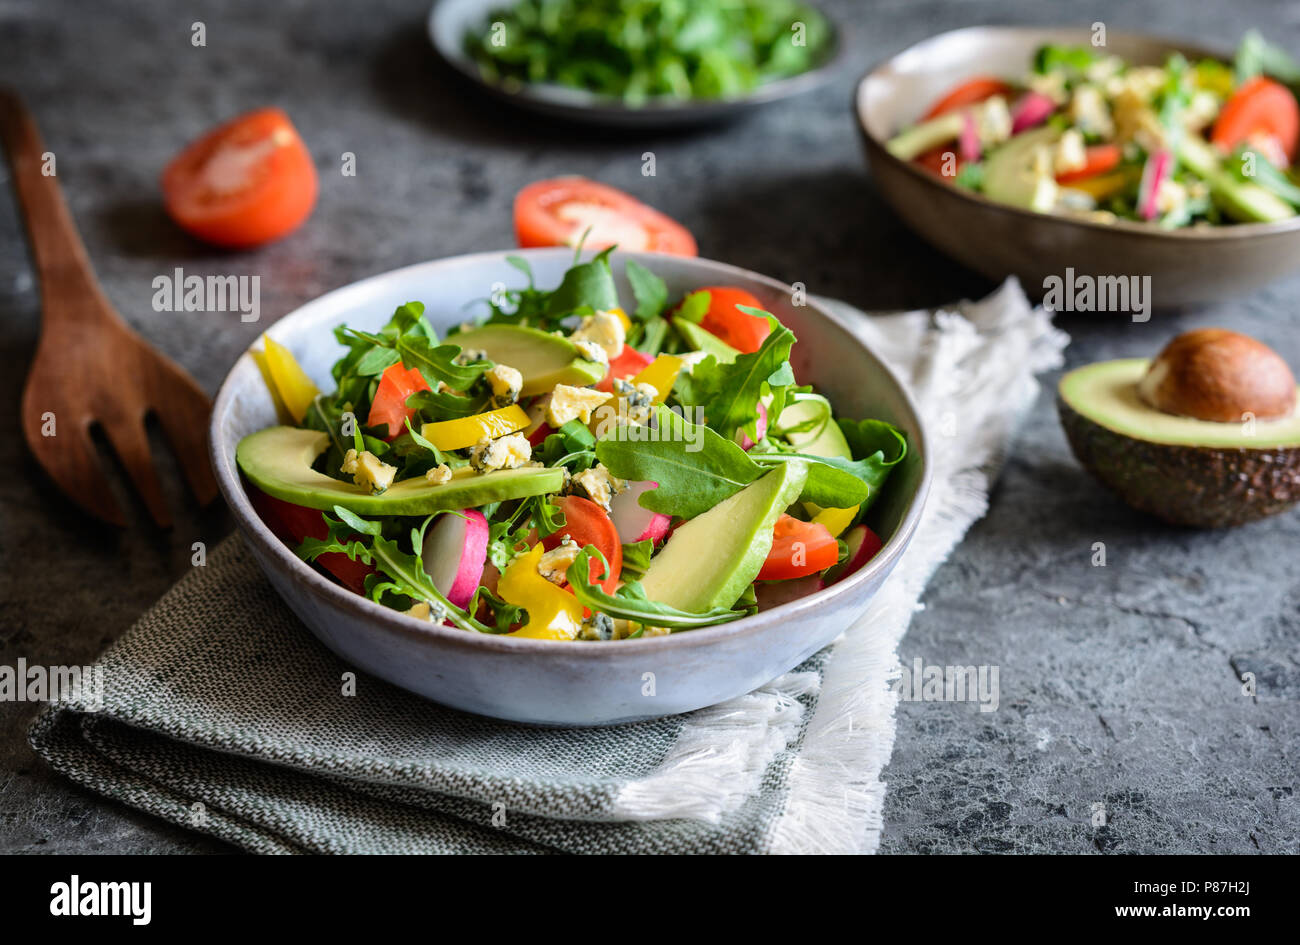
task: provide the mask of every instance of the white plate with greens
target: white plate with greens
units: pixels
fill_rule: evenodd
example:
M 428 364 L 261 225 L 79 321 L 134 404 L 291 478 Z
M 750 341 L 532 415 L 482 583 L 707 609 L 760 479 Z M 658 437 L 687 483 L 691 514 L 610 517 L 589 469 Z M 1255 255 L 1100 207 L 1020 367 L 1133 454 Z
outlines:
M 658 5 L 616 0 L 439 0 L 429 14 L 428 31 L 434 48 L 449 65 L 495 96 L 540 114 L 593 124 L 652 127 L 703 124 L 737 116 L 750 109 L 810 91 L 828 80 L 840 54 L 838 31 L 825 14 L 801 0 L 745 0 L 738 4 L 708 0 Z

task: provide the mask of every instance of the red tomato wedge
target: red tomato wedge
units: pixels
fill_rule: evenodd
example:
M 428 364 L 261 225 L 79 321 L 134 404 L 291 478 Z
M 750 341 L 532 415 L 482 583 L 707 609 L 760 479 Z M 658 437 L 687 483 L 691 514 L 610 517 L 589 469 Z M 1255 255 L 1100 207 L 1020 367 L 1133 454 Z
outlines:
M 610 574 L 605 576 L 599 560 L 592 560 L 590 576 L 599 582 L 605 591 L 612 594 L 617 589 L 622 565 L 621 543 L 616 529 L 607 513 L 598 505 L 590 500 L 577 496 L 566 496 L 554 502 L 565 515 L 566 525 L 559 530 L 543 539 L 542 544 L 548 550 L 552 550 L 561 543 L 563 535 L 567 534 L 581 547 L 594 546 L 610 565 Z
M 384 439 L 393 440 L 405 431 L 405 421 L 415 415 L 416 411 L 406 405 L 406 401 L 414 392 L 431 389 L 420 371 L 414 367 L 407 369 L 399 362 L 388 367 L 382 375 L 372 402 L 367 422 L 369 427 L 386 426 L 387 432 Z
M 1119 145 L 1111 143 L 1090 146 L 1085 149 L 1085 167 L 1076 170 L 1056 175 L 1057 183 L 1067 184 L 1089 178 L 1110 171 L 1120 163 L 1122 153 Z
M 517 241 L 520 247 L 576 246 L 586 232 L 583 248 L 600 249 L 615 245 L 624 250 L 657 252 L 685 256 L 697 256 L 695 238 L 679 223 L 621 191 L 600 183 L 576 176 L 539 181 L 522 189 L 515 198 L 514 217 Z
M 634 376 L 651 363 L 653 359 L 626 344 L 621 353 L 610 361 L 609 367 L 604 378 L 596 385 L 596 389 L 609 393 L 613 392 L 613 379 L 626 379 Z
M 238 117 L 214 129 L 187 147 L 164 168 L 161 183 L 167 213 L 184 229 L 199 239 L 222 247 L 247 248 L 278 239 L 295 230 L 311 213 L 318 194 L 318 178 L 312 158 L 287 115 L 278 108 L 264 108 Z
M 758 350 L 771 330 L 766 319 L 739 310 L 736 306 L 747 306 L 764 310 L 762 303 L 748 291 L 732 287 L 705 287 L 696 291 L 710 293 L 710 305 L 699 325 L 742 353 L 751 353 Z
M 922 121 L 931 119 L 960 108 L 976 104 L 996 95 L 1008 96 L 1014 92 L 1014 88 L 1004 81 L 991 76 L 977 76 L 962 83 L 952 89 L 933 104 L 923 117 Z
M 757 577 L 760 580 L 783 580 L 801 577 L 822 571 L 835 565 L 838 559 L 838 543 L 825 526 L 819 523 L 805 522 L 783 513 L 774 526 L 772 547 Z
M 1288 164 L 1294 160 L 1300 140 L 1300 106 L 1289 89 L 1274 80 L 1260 76 L 1243 83 L 1223 107 L 1213 127 L 1211 141 L 1224 152 L 1230 152 L 1243 143 L 1259 138 L 1272 138 L 1280 146 Z
M 323 519 L 321 511 L 300 506 L 273 497 L 249 485 L 248 492 L 251 502 L 261 518 L 282 541 L 295 546 L 308 537 L 324 539 L 328 534 L 328 528 Z M 358 594 L 365 594 L 364 579 L 374 571 L 373 567 L 339 552 L 318 555 L 315 562 L 339 580 L 344 586 Z

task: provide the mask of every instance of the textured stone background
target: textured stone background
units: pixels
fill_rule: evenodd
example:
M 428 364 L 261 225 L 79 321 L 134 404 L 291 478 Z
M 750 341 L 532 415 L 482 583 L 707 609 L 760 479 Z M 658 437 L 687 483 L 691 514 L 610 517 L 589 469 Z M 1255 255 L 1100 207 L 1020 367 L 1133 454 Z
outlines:
M 518 187 L 538 177 L 574 171 L 625 187 L 689 225 L 703 253 L 872 308 L 936 304 L 992 288 L 914 239 L 882 205 L 864 168 L 848 104 L 854 80 L 872 62 L 935 31 L 977 23 L 1105 23 L 1230 44 L 1251 24 L 1300 51 L 1300 7 L 1263 0 L 1112 2 L 936 2 L 826 3 L 847 28 L 850 58 L 833 87 L 728 127 L 675 135 L 621 134 L 551 126 L 484 101 L 438 66 L 421 31 L 427 2 L 275 3 L 69 2 L 10 0 L 0 3 L 0 81 L 25 95 L 58 159 L 59 176 L 108 295 L 129 322 L 214 391 L 233 358 L 269 323 L 320 292 L 376 272 L 425 259 L 511 244 L 510 203 Z M 972 704 L 904 703 L 891 767 L 883 851 L 1297 852 L 1300 824 L 1294 788 L 1300 737 L 1300 586 L 1296 566 L 1300 516 L 1289 515 L 1229 533 L 1201 534 L 1167 528 L 1130 513 L 1075 466 L 1044 393 L 1019 438 L 987 517 L 937 576 L 900 652 L 906 663 L 999 665 L 1001 709 L 981 715 Z M 87 663 L 187 568 L 191 541 L 216 542 L 231 526 L 223 510 L 181 514 L 171 534 L 143 524 L 118 534 L 86 521 L 44 482 L 22 445 L 15 407 L 38 333 L 39 299 L 8 187 L 0 209 L 0 458 L 0 662 Z M 219 254 L 184 237 L 161 213 L 156 182 L 161 166 L 184 143 L 218 120 L 268 102 L 288 109 L 322 169 L 321 201 L 307 228 L 281 243 L 251 254 Z M 52 774 L 30 752 L 22 735 L 34 712 L 27 704 L 0 704 L 0 851 L 219 852 L 227 848 L 84 793 Z M 1070 317 L 1069 363 L 1151 352 L 1173 333 L 1196 325 L 1227 324 L 1263 338 L 1300 367 L 1299 277 L 1224 306 L 1157 317 L 1147 324 Z M 150 280 L 180 265 L 190 274 L 262 275 L 262 325 L 241 324 L 236 314 L 153 313 Z M 1261 678 L 1258 698 L 1242 697 L 1237 673 L 1250 667 Z M 342 151 L 358 155 L 355 179 L 336 173 Z M 658 177 L 639 176 L 643 151 L 657 152 Z M 192 21 L 207 23 L 207 48 L 189 45 Z M 1110 824 L 1098 830 L 1089 822 L 1093 803 L 1105 804 Z M 1090 566 L 1093 542 L 1107 542 L 1108 567 Z M 189 509 L 178 487 L 173 507 Z

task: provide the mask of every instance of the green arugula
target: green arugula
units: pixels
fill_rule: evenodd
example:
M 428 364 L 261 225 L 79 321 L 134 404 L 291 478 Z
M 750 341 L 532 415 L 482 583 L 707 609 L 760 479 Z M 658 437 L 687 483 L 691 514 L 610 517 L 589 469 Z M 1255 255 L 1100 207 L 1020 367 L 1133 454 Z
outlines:
M 725 437 L 733 437 L 738 430 L 744 429 L 752 439 L 757 439 L 756 428 L 759 401 L 769 392 L 773 398 L 769 413 L 774 418 L 782 413 L 789 388 L 794 384 L 794 376 L 788 362 L 791 348 L 796 340 L 794 334 L 770 314 L 745 306 L 738 306 L 743 312 L 768 318 L 771 330 L 757 351 L 739 355 L 732 363 L 720 363 L 714 358 L 706 358 L 691 373 L 689 383 L 683 387 L 682 396 L 689 398 L 689 405 L 702 407 L 708 425 Z
M 642 577 L 648 568 L 653 551 L 653 541 L 645 539 L 641 541 L 622 544 L 623 564 L 621 574 L 628 577 L 637 578 Z
M 636 310 L 631 314 L 635 320 L 643 322 L 659 316 L 667 304 L 668 294 L 666 283 L 651 271 L 634 260 L 629 259 L 626 264 L 626 275 L 637 303 Z
M 586 263 L 578 264 L 567 270 L 559 286 L 548 295 L 545 305 L 545 313 L 550 318 L 561 318 L 585 310 L 609 310 L 619 306 L 619 299 L 608 258 L 611 248 L 601 252 Z
M 704 613 L 694 613 L 683 611 L 665 604 L 649 600 L 639 582 L 633 581 L 625 583 L 611 596 L 598 584 L 592 584 L 590 577 L 590 561 L 593 556 L 607 567 L 604 556 L 593 546 L 586 546 L 567 569 L 568 579 L 574 594 L 583 605 L 594 612 L 602 612 L 614 619 L 624 619 L 645 625 L 666 627 L 676 629 L 688 629 L 728 622 L 745 616 L 745 612 L 722 608 L 716 608 Z

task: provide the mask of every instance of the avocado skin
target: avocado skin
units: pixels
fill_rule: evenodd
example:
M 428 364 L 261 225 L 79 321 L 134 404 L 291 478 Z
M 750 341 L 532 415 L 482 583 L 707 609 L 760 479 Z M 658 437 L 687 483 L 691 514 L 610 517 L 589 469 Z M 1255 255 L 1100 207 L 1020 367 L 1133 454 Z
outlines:
M 1061 422 L 1075 456 L 1087 470 L 1134 508 L 1177 525 L 1205 528 L 1229 527 L 1248 523 L 1289 509 L 1300 500 L 1300 447 L 1258 449 L 1206 447 L 1156 443 L 1117 433 L 1083 416 L 1058 397 L 1057 404 Z

